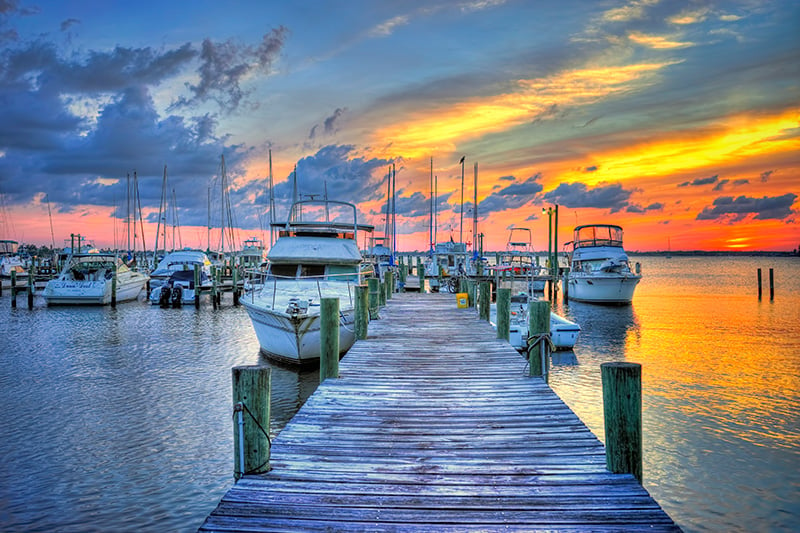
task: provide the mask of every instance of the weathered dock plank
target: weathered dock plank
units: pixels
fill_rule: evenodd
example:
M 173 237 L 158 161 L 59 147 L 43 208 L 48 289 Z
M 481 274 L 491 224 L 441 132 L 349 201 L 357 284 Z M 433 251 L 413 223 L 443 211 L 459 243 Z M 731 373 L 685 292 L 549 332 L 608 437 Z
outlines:
M 538 529 L 561 531 L 679 531 L 676 525 L 632 475 L 611 474 L 606 470 L 604 446 L 541 379 L 527 377 L 526 361 L 485 322 L 479 321 L 475 309 L 456 309 L 454 294 L 396 294 L 381 312 L 382 319 L 370 322 L 368 338 L 357 342 L 340 362 L 340 378 L 325 380 L 273 442 L 269 474 L 243 477 L 224 497 L 199 530 L 203 531 L 528 531 Z

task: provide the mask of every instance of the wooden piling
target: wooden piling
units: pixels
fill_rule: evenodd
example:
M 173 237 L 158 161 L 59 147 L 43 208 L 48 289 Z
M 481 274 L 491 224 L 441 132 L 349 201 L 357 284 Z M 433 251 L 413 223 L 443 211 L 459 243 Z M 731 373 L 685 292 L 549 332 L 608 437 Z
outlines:
M 231 266 L 232 276 L 233 306 L 239 306 L 238 280 L 238 266 L 234 265 L 232 260 Z
M 211 267 L 211 277 L 212 285 L 211 292 L 212 308 L 216 310 L 217 308 L 217 269 L 213 264 Z
M 115 262 L 112 266 L 111 294 L 111 306 L 115 308 L 117 301 L 117 285 L 118 281 L 117 276 L 117 266 Z
M 641 484 L 642 480 L 642 468 L 641 365 L 637 363 L 621 362 L 601 363 L 601 373 L 603 393 L 607 469 L 614 473 L 632 473 Z
M 497 329 L 497 338 L 508 341 L 510 337 L 510 315 L 511 289 L 507 288 L 500 288 L 497 292 L 497 300 L 496 304 L 497 318 L 496 331 Z
M 386 299 L 387 301 L 391 299 L 393 294 L 395 285 L 395 281 L 394 272 L 390 270 L 385 273 L 386 287 Z
M 327 378 L 338 378 L 339 348 L 339 298 L 322 298 L 320 301 L 320 383 Z
M 270 445 L 269 440 L 271 381 L 271 368 L 264 366 L 239 366 L 232 368 L 233 403 L 235 414 L 233 418 L 234 446 L 234 478 L 238 481 L 243 475 L 263 473 L 269 471 Z M 240 415 L 242 423 L 241 430 L 243 438 L 240 442 Z
M 28 309 L 33 309 L 33 305 L 35 285 L 35 273 L 32 267 L 28 272 L 28 280 L 26 289 Z
M 761 300 L 762 296 L 762 272 L 761 268 L 757 268 L 757 279 L 758 299 Z
M 774 275 L 773 268 L 769 268 L 769 280 L 770 300 L 774 300 Z
M 194 268 L 194 302 L 195 308 L 199 309 L 200 305 L 200 290 L 201 292 L 200 283 L 200 265 L 195 263 Z
M 369 317 L 371 321 L 379 318 L 380 296 L 381 284 L 379 278 L 370 278 L 367 280 L 369 293 Z
M 367 338 L 368 333 L 369 311 L 369 297 L 368 286 L 364 285 L 355 286 L 355 330 L 356 340 L 362 340 Z
M 473 280 L 469 280 L 467 283 L 468 305 L 470 307 L 476 307 L 476 294 L 477 282 Z
M 479 306 L 479 316 L 481 320 L 490 321 L 491 285 L 489 281 L 482 281 L 480 285 L 478 302 Z
M 546 383 L 549 381 L 550 345 L 549 341 L 550 327 L 550 306 L 549 302 L 540 300 L 534 300 L 529 302 L 528 307 L 528 332 L 529 338 L 539 339 L 535 345 L 528 344 L 529 376 L 534 377 L 542 377 Z
M 16 309 L 17 305 L 16 298 L 17 297 L 16 282 L 16 271 L 12 269 L 10 273 L 11 277 L 11 307 Z

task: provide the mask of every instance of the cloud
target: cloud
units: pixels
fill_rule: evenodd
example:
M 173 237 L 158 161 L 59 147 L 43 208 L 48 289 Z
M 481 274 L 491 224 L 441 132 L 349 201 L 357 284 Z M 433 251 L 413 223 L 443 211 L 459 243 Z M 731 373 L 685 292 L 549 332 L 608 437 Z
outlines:
M 719 197 L 713 201 L 713 206 L 706 207 L 697 215 L 696 220 L 713 220 L 730 223 L 738 222 L 749 216 L 753 216 L 755 220 L 784 219 L 793 214 L 792 205 L 797 198 L 796 194 L 788 193 L 781 196 L 756 198 L 743 196 L 735 198 L 731 196 Z
M 547 202 L 562 205 L 569 208 L 589 208 L 610 209 L 612 213 L 617 212 L 629 206 L 629 199 L 634 190 L 625 190 L 621 184 L 601 184 L 591 189 L 585 184 L 577 182 L 575 183 L 562 183 L 555 189 L 543 195 L 543 199 Z
M 325 135 L 333 135 L 338 129 L 337 125 L 343 115 L 347 112 L 347 108 L 337 108 L 332 115 L 326 118 L 322 124 Z M 315 140 L 320 124 L 315 124 L 310 131 L 309 136 L 309 140 Z
M 584 168 L 584 172 L 594 172 L 598 170 L 598 166 L 594 165 L 592 166 L 586 167 Z
M 726 185 L 730 184 L 735 187 L 743 185 L 749 184 L 749 179 L 737 179 L 732 181 L 728 179 L 723 179 L 718 182 L 712 190 L 718 192 L 723 190 Z
M 635 213 L 640 214 L 644 213 L 648 211 L 658 211 L 663 210 L 664 204 L 659 202 L 656 202 L 644 207 L 634 204 L 628 205 L 625 211 L 631 213 Z
M 498 190 L 496 190 L 478 204 L 478 213 L 480 217 L 484 219 L 494 213 L 511 209 L 516 209 L 535 199 L 537 194 L 543 190 L 543 186 L 539 182 L 542 177 L 541 172 L 528 178 L 524 181 L 519 182 L 513 176 L 510 184 Z
M 760 180 L 763 184 L 764 183 L 768 182 L 770 178 L 774 171 L 775 170 L 767 170 L 769 171 L 762 172 L 760 176 Z
M 353 145 L 330 145 L 321 148 L 316 154 L 302 158 L 297 164 L 298 193 L 302 195 L 323 195 L 326 185 L 331 200 L 345 201 L 357 204 L 362 202 L 377 200 L 384 196 L 385 170 L 392 164 L 390 160 L 374 158 L 368 159 L 358 156 Z M 276 198 L 283 199 L 286 206 L 292 201 L 293 178 L 290 174 L 286 180 L 277 184 L 274 189 Z
M 192 94 L 191 98 L 180 97 L 173 105 L 174 108 L 196 105 L 214 100 L 224 111 L 230 112 L 236 109 L 249 92 L 240 86 L 246 78 L 257 72 L 268 74 L 274 62 L 282 49 L 288 34 L 288 28 L 281 26 L 272 30 L 263 36 L 261 44 L 257 47 L 238 44 L 231 40 L 219 43 L 207 38 L 202 42 L 200 56 L 201 63 L 197 70 L 199 80 L 197 84 L 186 83 L 186 86 Z
M 61 23 L 60 28 L 62 32 L 66 31 L 72 27 L 73 26 L 80 24 L 80 20 L 74 18 L 70 18 L 65 20 Z
M 698 178 L 694 180 L 685 182 L 679 184 L 678 187 L 697 186 L 709 185 L 715 183 L 718 179 L 718 175 L 714 175 L 706 178 Z

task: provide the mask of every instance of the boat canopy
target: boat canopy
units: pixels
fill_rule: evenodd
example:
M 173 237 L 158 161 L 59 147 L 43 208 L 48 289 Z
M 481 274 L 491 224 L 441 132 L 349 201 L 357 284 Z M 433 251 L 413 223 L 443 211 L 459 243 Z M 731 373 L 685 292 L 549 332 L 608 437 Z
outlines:
M 623 231 L 621 227 L 616 225 L 600 224 L 593 225 L 583 225 L 575 228 L 574 233 L 573 248 L 587 247 L 610 246 L 622 247 L 623 243 Z

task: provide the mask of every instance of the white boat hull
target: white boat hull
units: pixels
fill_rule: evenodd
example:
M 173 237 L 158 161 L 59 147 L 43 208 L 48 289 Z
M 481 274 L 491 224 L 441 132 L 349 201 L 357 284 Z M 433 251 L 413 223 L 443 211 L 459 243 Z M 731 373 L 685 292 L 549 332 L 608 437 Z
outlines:
M 295 364 L 306 364 L 318 362 L 320 358 L 320 314 L 293 316 L 254 305 L 246 300 L 242 302 L 250 317 L 262 351 L 271 358 Z M 354 326 L 355 314 L 354 309 L 341 309 L 339 336 L 340 355 L 346 352 L 355 342 Z
M 598 274 L 594 275 L 576 274 L 572 273 L 568 279 L 568 299 L 583 302 L 609 304 L 631 304 L 635 289 L 642 276 L 632 275 Z
M 111 303 L 112 297 L 112 284 L 111 280 L 89 281 L 60 280 L 56 279 L 48 282 L 42 294 L 48 305 L 106 305 Z M 116 300 L 118 303 L 136 299 L 147 281 L 147 276 L 137 275 L 124 280 L 118 280 Z
M 551 340 L 556 350 L 572 350 L 578 338 L 581 329 L 579 325 L 555 313 L 551 312 L 550 319 L 550 330 Z M 513 347 L 519 351 L 523 351 L 527 350 L 528 329 L 527 314 L 524 310 L 517 308 L 512 308 L 512 312 L 517 314 L 513 315 L 509 326 L 509 342 Z M 494 303 L 490 309 L 492 325 L 496 328 L 496 308 Z

